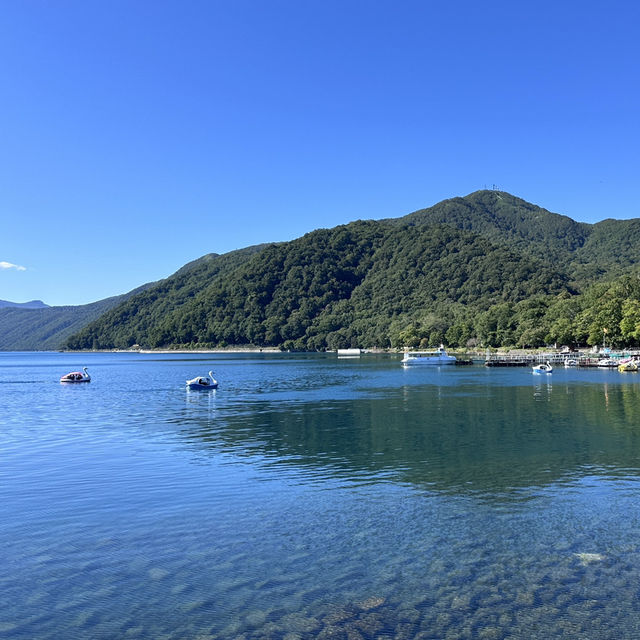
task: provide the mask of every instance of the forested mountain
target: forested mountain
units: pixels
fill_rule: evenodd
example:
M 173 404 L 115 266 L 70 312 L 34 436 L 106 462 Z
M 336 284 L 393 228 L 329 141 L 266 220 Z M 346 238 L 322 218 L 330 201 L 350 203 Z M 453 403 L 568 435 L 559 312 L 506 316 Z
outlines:
M 430 208 L 418 211 L 393 221 L 400 224 L 420 225 L 442 223 L 473 231 L 497 243 L 506 244 L 513 249 L 552 262 L 564 271 L 583 288 L 602 277 L 620 275 L 640 262 L 640 219 L 622 220 L 606 219 L 595 224 L 579 223 L 566 216 L 556 214 L 504 192 L 486 190 L 443 201 Z
M 442 341 L 453 346 L 470 344 L 536 346 L 551 342 L 591 344 L 601 341 L 605 329 L 611 341 L 629 345 L 640 342 L 640 220 L 605 220 L 594 225 L 575 222 L 503 192 L 480 191 L 463 198 L 454 198 L 401 218 L 376 221 L 359 221 L 333 228 L 317 230 L 290 242 L 252 247 L 222 255 L 211 254 L 185 266 L 182 270 L 107 312 L 66 341 L 69 349 L 148 347 L 213 347 L 231 345 L 278 346 L 289 349 L 318 349 L 351 347 L 428 346 Z
M 258 245 L 224 254 L 209 254 L 184 266 L 172 276 L 161 281 L 104 314 L 97 323 L 92 323 L 68 342 L 69 348 L 127 348 L 135 344 L 159 346 L 160 342 L 150 337 L 157 335 L 161 327 L 176 310 L 185 308 L 210 282 L 223 280 L 254 255 L 263 250 L 265 245 Z
M 591 227 L 589 236 L 583 246 L 575 252 L 572 266 L 575 273 L 585 272 L 585 280 L 592 279 L 600 274 L 617 275 L 624 273 L 629 267 L 638 263 L 640 252 L 640 219 L 620 220 L 607 219 L 597 223 Z
M 514 250 L 522 251 L 535 256 L 556 261 L 560 259 L 564 263 L 569 260 L 572 253 L 584 246 L 591 232 L 591 225 L 577 222 L 566 216 L 553 213 L 507 193 L 487 190 L 475 192 L 464 198 L 459 197 L 443 201 L 430 208 L 418 211 L 397 220 L 398 223 L 419 226 L 427 224 L 442 223 L 475 232 L 497 243 L 506 243 Z
M 516 302 L 539 291 L 556 294 L 567 290 L 563 277 L 546 265 L 517 255 L 478 236 L 443 225 L 423 228 L 393 227 L 375 222 L 356 222 L 336 229 L 315 231 L 289 243 L 269 246 L 228 274 L 215 278 L 197 295 L 159 317 L 158 323 L 150 324 L 146 306 L 138 306 L 139 298 L 133 299 L 85 329 L 69 343 L 72 349 L 90 344 L 98 348 L 125 347 L 135 343 L 155 347 L 190 344 L 204 346 L 227 344 L 285 345 L 289 348 L 306 349 L 338 348 L 358 344 L 388 346 L 393 322 L 398 327 L 422 319 L 426 312 L 451 315 L 451 307 L 486 309 L 498 302 Z M 146 297 L 155 295 L 155 290 L 149 290 Z

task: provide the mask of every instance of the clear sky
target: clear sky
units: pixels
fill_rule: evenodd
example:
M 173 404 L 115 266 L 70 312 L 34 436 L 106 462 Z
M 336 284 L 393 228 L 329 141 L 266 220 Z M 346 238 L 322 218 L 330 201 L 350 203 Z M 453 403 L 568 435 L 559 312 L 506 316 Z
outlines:
M 21 302 L 39 298 L 50 304 L 82 304 L 125 292 L 143 283 L 166 277 L 188 262 L 210 252 L 222 253 L 256 243 L 289 240 L 320 227 L 331 227 L 357 219 L 396 217 L 491 185 L 579 221 L 639 217 L 638 180 L 640 173 L 640 8 L 636 2 L 539 1 L 535 2 L 302 0 L 9 0 L 0 4 L 0 299 Z

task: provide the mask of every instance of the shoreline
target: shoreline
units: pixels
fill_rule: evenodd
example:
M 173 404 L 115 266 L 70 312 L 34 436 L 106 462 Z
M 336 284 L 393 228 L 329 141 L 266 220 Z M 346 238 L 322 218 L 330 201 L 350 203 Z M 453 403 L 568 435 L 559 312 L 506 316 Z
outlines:
M 107 352 L 143 353 L 144 354 L 167 354 L 176 353 L 180 354 L 199 353 L 205 354 L 210 353 L 214 353 L 218 354 L 223 353 L 288 353 L 276 348 L 249 348 L 227 349 L 222 348 L 220 349 L 158 349 L 116 350 L 111 350 Z

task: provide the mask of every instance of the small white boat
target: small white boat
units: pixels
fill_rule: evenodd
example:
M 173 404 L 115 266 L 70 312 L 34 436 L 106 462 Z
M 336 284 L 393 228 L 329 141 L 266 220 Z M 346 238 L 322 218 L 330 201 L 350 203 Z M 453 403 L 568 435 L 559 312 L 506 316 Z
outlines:
M 60 382 L 69 383 L 75 383 L 90 382 L 92 377 L 88 374 L 87 367 L 83 367 L 83 371 L 75 371 L 64 375 L 60 378 Z
M 411 352 L 405 352 L 402 362 L 403 365 L 448 365 L 455 364 L 457 360 L 455 356 L 448 355 L 443 345 L 441 345 L 438 349 L 433 351 Z
M 597 367 L 606 368 L 617 368 L 620 362 L 621 361 L 613 358 L 606 358 L 604 359 L 600 359 L 597 363 Z
M 218 383 L 213 377 L 212 371 L 209 371 L 209 375 L 197 377 L 186 381 L 187 388 L 196 390 L 217 389 Z
M 579 363 L 577 359 L 569 359 L 565 360 L 564 365 L 565 368 L 576 367 L 580 364 Z
M 337 354 L 340 358 L 342 356 L 345 357 L 353 357 L 360 356 L 362 352 L 360 348 L 347 348 L 343 349 L 337 349 Z
M 552 365 L 548 362 L 535 365 L 532 368 L 533 373 L 538 373 L 551 374 L 553 370 Z

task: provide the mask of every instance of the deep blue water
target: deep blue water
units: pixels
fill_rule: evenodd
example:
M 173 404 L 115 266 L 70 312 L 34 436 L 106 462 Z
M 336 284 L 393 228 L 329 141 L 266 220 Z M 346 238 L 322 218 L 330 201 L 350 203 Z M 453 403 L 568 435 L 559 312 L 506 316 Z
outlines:
M 556 369 L 551 376 L 535 376 L 527 369 L 489 369 L 482 366 L 404 369 L 396 356 L 339 359 L 334 355 L 256 354 L 239 355 L 0 353 L 0 636 L 7 638 L 166 638 L 459 638 L 640 638 L 640 375 L 613 371 Z M 188 392 L 183 381 L 212 369 L 220 384 L 218 391 Z M 94 380 L 87 385 L 61 385 L 59 375 L 86 365 Z

